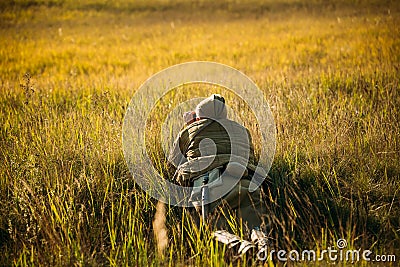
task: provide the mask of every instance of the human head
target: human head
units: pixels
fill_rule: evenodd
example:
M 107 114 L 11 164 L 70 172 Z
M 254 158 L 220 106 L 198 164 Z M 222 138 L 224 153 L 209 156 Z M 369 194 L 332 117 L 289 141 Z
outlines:
M 225 103 L 225 99 L 220 95 L 218 94 L 214 94 L 209 97 L 201 101 L 197 106 L 195 112 L 196 110 L 196 117 L 200 119 L 206 118 L 215 119 L 226 119 L 227 117 L 227 111 Z

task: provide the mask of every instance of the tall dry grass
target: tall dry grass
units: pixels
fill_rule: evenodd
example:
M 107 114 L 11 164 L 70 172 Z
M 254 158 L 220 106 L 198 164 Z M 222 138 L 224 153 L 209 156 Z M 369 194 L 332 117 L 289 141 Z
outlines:
M 121 150 L 121 130 L 124 113 L 135 90 L 150 75 L 170 65 L 193 60 L 208 60 L 221 62 L 243 71 L 259 85 L 271 107 L 277 127 L 277 150 L 274 162 L 264 189 L 274 247 L 285 249 L 323 249 L 344 237 L 352 248 L 370 249 L 377 253 L 398 253 L 400 224 L 399 193 L 399 54 L 399 3 L 390 1 L 255 1 L 140 1 L 97 1 L 18 0 L 0 3 L 0 156 L 0 245 L 2 253 L 0 263 L 4 265 L 197 265 L 219 265 L 223 263 L 224 248 L 213 242 L 207 229 L 195 229 L 185 209 L 166 207 L 165 225 L 168 232 L 168 244 L 162 257 L 157 251 L 153 223 L 157 202 L 138 188 L 128 171 Z M 240 100 L 233 96 L 229 99 L 236 110 L 243 110 Z M 154 154 L 163 156 L 157 143 L 151 143 Z M 163 158 L 155 157 L 157 165 L 162 166 Z M 256 136 L 256 130 L 248 120 L 248 125 Z

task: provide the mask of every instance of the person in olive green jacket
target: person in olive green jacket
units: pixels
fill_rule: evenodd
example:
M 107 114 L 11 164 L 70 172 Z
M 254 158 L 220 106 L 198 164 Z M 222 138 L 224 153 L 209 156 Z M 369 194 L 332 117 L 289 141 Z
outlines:
M 227 118 L 227 110 L 224 98 L 215 94 L 200 102 L 196 108 L 196 120 L 188 125 L 178 134 L 170 154 L 169 159 L 177 168 L 173 178 L 176 183 L 185 186 L 201 186 L 202 177 L 210 175 L 210 191 L 217 195 L 208 206 L 211 215 L 210 218 L 214 218 L 213 224 L 217 227 L 227 227 L 227 217 L 234 215 L 243 226 L 249 229 L 259 227 L 263 222 L 266 210 L 262 201 L 260 188 L 250 194 L 249 189 L 250 181 L 256 169 L 256 161 L 250 133 L 247 129 L 238 123 Z M 232 169 L 231 166 L 244 166 L 238 174 L 228 173 L 228 169 Z M 200 206 L 195 196 L 195 187 L 193 191 L 193 203 L 198 211 Z M 212 178 L 215 173 L 218 169 L 216 178 Z

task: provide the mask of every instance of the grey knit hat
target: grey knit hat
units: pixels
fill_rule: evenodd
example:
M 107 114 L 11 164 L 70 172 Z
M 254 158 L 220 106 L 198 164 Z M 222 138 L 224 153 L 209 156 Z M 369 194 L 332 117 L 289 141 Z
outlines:
M 202 119 L 202 118 L 219 119 L 223 119 L 227 118 L 227 110 L 225 104 L 225 100 L 221 95 L 217 94 L 214 94 L 209 97 L 201 101 L 197 106 L 195 112 L 196 110 L 196 117 Z

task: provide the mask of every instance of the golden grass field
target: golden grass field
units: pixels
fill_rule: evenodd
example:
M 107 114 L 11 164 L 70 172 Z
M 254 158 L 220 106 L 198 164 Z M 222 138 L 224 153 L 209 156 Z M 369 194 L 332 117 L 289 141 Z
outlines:
M 400 5 L 399 1 L 357 0 L 265 0 L 198 0 L 194 1 L 144 0 L 111 1 L 101 0 L 8 0 L 0 3 L 0 252 L 0 265 L 35 266 L 96 266 L 100 265 L 125 266 L 169 265 L 216 266 L 223 264 L 224 248 L 215 244 L 205 229 L 196 229 L 191 226 L 185 210 L 166 206 L 167 249 L 162 253 L 157 252 L 152 221 L 157 203 L 136 186 L 125 162 L 122 151 L 121 132 L 125 111 L 137 88 L 151 75 L 174 64 L 197 60 L 220 62 L 244 72 L 261 88 L 271 108 L 277 128 L 277 143 L 275 159 L 264 187 L 274 246 L 283 249 L 315 249 L 319 251 L 333 245 L 339 237 L 346 239 L 350 248 L 370 249 L 375 254 L 392 254 L 400 261 L 400 87 Z M 157 131 L 150 131 L 150 143 L 154 141 L 153 154 L 163 156 L 157 143 Z M 242 109 L 243 103 L 234 96 L 228 96 L 233 108 Z M 255 136 L 257 146 L 257 131 L 252 120 L 245 122 Z M 155 158 L 155 165 L 162 166 L 164 158 Z M 212 90 L 198 93 L 207 96 Z M 323 260 L 318 265 L 331 264 Z M 158 123 L 156 116 L 151 123 Z

